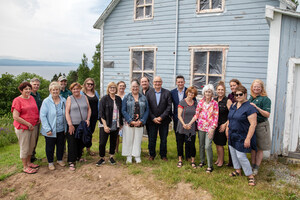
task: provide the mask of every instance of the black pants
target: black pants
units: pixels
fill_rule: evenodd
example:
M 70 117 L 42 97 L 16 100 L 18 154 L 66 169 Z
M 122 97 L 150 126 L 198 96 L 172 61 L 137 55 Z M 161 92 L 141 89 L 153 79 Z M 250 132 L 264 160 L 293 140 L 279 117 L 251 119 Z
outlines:
M 98 117 L 91 117 L 90 122 L 90 126 L 89 126 L 92 134 L 93 132 L 94 134 L 96 124 L 98 119 L 96 118 Z M 91 137 L 91 141 L 90 145 L 87 145 L 86 148 L 90 148 L 92 145 L 92 139 Z
M 190 137 L 190 140 L 188 140 L 188 136 L 184 134 L 179 134 L 178 132 L 177 136 L 178 140 L 177 146 L 178 156 L 183 156 L 183 146 L 185 142 L 185 149 L 188 149 L 189 152 L 191 157 L 195 157 L 196 153 L 195 142 L 196 136 L 194 135 Z
M 175 134 L 176 138 L 177 150 L 178 148 L 178 137 L 179 133 L 175 130 L 177 130 L 178 120 L 174 120 L 173 118 L 173 127 Z M 187 159 L 191 158 L 191 155 L 189 154 L 191 154 L 189 150 L 190 150 L 185 143 L 185 158 Z M 182 156 L 184 156 L 183 153 Z
M 31 159 L 36 159 L 35 154 L 36 156 L 36 151 L 35 151 L 37 146 L 39 137 L 40 129 L 40 124 L 38 124 L 38 129 L 37 130 L 38 132 L 35 144 L 32 154 Z
M 150 122 L 148 126 L 149 126 L 148 141 L 149 141 L 148 146 L 150 156 L 155 157 L 156 155 L 156 150 L 157 134 L 159 130 L 160 142 L 160 154 L 161 158 L 167 157 L 167 140 L 169 125 L 169 123 L 157 124 L 153 123 L 155 122 Z
M 81 139 L 76 139 L 75 136 L 76 129 L 78 128 L 78 125 L 74 125 L 75 129 L 74 133 L 71 136 L 70 133 L 67 133 L 68 151 L 68 162 L 72 162 L 73 163 L 79 160 L 81 160 L 80 159 L 82 155 L 82 151 L 84 147 L 84 145 Z
M 54 156 L 55 146 L 56 144 L 56 156 L 57 160 L 62 160 L 63 158 L 64 148 L 65 142 L 64 144 L 65 139 L 65 135 L 64 132 L 58 132 L 60 133 L 56 133 L 56 137 L 49 137 L 45 136 L 46 146 L 45 146 L 48 163 L 52 163 L 54 160 Z
M 99 153 L 100 157 L 104 157 L 105 155 L 105 149 L 107 142 L 109 136 L 110 138 L 110 147 L 109 154 L 114 155 L 115 153 L 117 137 L 118 135 L 119 129 L 118 129 L 115 131 L 111 131 L 110 133 L 106 133 L 104 130 L 104 127 L 100 127 L 99 140 Z

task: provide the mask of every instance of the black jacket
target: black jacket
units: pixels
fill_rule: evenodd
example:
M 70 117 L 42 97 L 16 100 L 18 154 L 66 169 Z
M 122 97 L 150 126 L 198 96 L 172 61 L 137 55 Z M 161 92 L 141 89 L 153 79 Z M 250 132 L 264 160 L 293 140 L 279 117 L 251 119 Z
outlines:
M 114 104 L 113 101 L 109 95 L 105 95 L 105 96 L 101 98 L 99 108 L 99 113 L 98 118 L 101 124 L 102 124 L 101 118 L 103 118 L 106 122 L 108 127 L 111 128 L 112 123 L 113 109 Z M 116 104 L 119 111 L 119 122 L 120 126 L 123 126 L 123 116 L 121 111 L 122 107 L 122 99 L 118 96 L 116 94 L 115 98 Z

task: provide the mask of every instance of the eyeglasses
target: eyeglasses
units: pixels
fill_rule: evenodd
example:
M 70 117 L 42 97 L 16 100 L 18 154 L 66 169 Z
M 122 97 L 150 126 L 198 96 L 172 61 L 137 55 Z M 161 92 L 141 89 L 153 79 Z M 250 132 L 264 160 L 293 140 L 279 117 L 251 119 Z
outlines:
M 243 94 L 245 93 L 236 93 L 234 96 L 236 97 L 241 96 L 245 95 Z
M 87 83 L 88 86 L 94 86 L 94 84 L 92 83 Z
M 109 87 L 109 89 L 116 89 L 116 87 Z

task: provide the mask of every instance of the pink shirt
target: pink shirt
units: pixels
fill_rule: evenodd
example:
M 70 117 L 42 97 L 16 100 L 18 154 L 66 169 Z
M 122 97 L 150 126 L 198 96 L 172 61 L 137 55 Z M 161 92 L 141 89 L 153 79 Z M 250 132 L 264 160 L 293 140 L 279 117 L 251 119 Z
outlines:
M 207 132 L 212 128 L 216 128 L 218 124 L 218 114 L 219 110 L 218 107 L 218 103 L 214 100 L 213 99 L 207 104 L 206 105 L 205 100 L 203 97 L 199 102 L 197 106 L 195 115 L 198 121 L 197 125 L 198 129 L 199 130 Z
M 39 120 L 39 113 L 37 105 L 35 99 L 30 95 L 29 99 L 25 99 L 21 97 L 20 96 L 15 98 L 13 101 L 11 109 L 11 113 L 15 109 L 20 113 L 20 117 L 35 126 Z M 25 125 L 20 123 L 15 120 L 14 119 L 13 125 L 18 129 L 28 130 L 29 129 L 28 126 Z

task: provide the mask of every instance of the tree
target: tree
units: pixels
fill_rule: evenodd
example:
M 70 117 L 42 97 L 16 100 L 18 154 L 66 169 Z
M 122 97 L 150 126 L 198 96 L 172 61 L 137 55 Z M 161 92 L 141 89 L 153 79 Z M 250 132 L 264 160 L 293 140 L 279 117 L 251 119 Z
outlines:
M 82 85 L 85 80 L 85 79 L 89 77 L 89 74 L 90 70 L 88 66 L 88 59 L 84 53 L 83 56 L 83 57 L 81 61 L 82 61 L 77 70 L 78 79 L 77 81 Z
M 54 74 L 53 79 L 52 77 L 51 82 L 59 80 L 58 79 L 58 78 L 57 74 Z
M 70 85 L 74 82 L 77 82 L 78 78 L 78 76 L 77 71 L 72 70 L 70 71 L 69 72 L 67 77 L 68 83 L 68 85 Z
M 5 114 L 10 113 L 10 111 L 13 99 L 19 95 L 20 95 L 20 93 L 17 88 L 17 83 L 16 83 L 14 75 L 6 73 L 4 75 L 3 73 L 0 79 L 0 116 L 2 116 Z
M 96 45 L 96 50 L 93 56 L 92 60 L 93 66 L 91 70 L 90 71 L 90 77 L 91 77 L 95 80 L 96 86 L 96 88 L 95 88 L 98 92 L 99 94 L 100 88 L 100 43 Z

